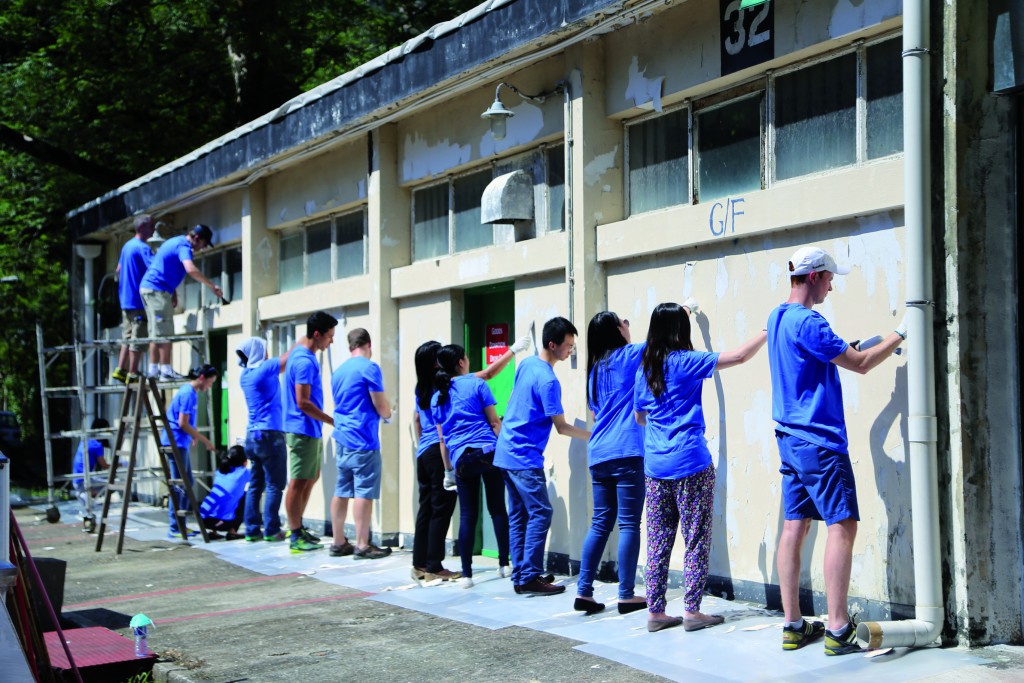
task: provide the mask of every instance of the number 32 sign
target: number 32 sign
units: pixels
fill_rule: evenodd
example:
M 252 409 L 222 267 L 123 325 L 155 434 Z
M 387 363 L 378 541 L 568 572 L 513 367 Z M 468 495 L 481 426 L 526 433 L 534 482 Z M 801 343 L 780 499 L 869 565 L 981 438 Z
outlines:
M 741 8 L 742 0 L 720 0 L 721 16 L 721 74 L 726 75 L 769 60 L 774 58 L 774 0 L 769 1 L 745 9 Z

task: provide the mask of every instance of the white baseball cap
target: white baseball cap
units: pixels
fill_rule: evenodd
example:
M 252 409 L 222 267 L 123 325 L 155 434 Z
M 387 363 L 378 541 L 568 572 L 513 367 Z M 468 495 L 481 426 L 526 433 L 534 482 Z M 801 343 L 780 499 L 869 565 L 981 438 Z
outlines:
M 825 251 L 817 247 L 801 247 L 791 257 L 788 264 L 789 276 L 805 275 L 814 272 L 828 271 L 838 275 L 844 275 L 850 272 L 850 266 L 841 266 Z

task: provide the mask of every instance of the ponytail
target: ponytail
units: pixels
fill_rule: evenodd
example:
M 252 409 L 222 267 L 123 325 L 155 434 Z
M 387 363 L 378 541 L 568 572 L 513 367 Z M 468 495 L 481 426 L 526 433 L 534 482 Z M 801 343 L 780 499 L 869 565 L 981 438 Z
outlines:
M 465 356 L 465 350 L 461 345 L 451 344 L 440 348 L 437 352 L 437 361 L 438 369 L 434 377 L 434 387 L 440 394 L 438 405 L 448 402 L 451 384 L 453 379 L 458 373 L 458 364 Z

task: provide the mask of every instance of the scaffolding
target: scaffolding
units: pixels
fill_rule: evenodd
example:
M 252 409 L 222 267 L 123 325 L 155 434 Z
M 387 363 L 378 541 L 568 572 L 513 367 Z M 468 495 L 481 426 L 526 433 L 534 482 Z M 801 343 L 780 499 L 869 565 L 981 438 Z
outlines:
M 109 428 L 93 429 L 91 424 L 93 412 L 90 406 L 94 395 L 123 395 L 126 390 L 125 384 L 88 383 L 86 368 L 95 363 L 98 354 L 115 352 L 128 341 L 122 339 L 82 340 L 75 339 L 71 344 L 48 347 L 44 345 L 42 326 L 37 323 L 36 328 L 43 433 L 46 458 L 48 517 L 52 522 L 60 519 L 56 506 L 56 491 L 75 479 L 82 478 L 87 496 L 92 490 L 93 478 L 107 480 L 90 471 L 87 442 L 92 439 L 115 439 L 120 428 L 119 419 L 112 421 Z M 83 444 L 83 472 L 56 474 L 54 462 L 54 441 L 72 439 L 72 454 L 79 444 Z M 132 344 L 143 346 L 152 343 L 188 343 L 195 354 L 206 362 L 210 357 L 210 345 L 209 332 L 132 340 Z M 51 426 L 50 400 L 69 400 L 77 406 L 80 429 L 54 431 Z M 71 354 L 74 367 L 74 383 L 66 386 L 49 386 L 47 371 L 61 356 Z M 156 481 L 168 483 L 161 464 L 134 468 L 136 483 Z M 213 400 L 206 400 L 207 424 L 196 428 L 212 441 L 215 427 Z M 160 391 L 174 390 L 187 380 L 169 382 L 161 381 L 158 386 Z M 205 484 L 202 477 L 210 473 L 212 468 L 195 470 L 196 481 Z M 91 498 L 85 512 L 86 523 L 93 522 Z M 130 500 L 134 490 L 124 490 L 124 496 Z M 160 462 L 160 458 L 146 460 Z M 120 457 L 114 452 L 112 458 Z M 129 425 L 133 430 L 138 425 Z M 155 447 L 160 448 L 158 439 Z

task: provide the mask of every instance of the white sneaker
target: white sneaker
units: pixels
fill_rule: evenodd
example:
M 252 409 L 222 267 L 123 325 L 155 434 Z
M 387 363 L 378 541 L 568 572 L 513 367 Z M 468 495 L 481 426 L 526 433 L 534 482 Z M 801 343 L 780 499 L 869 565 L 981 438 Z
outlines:
M 152 365 L 147 368 L 146 377 L 150 379 L 155 379 L 159 377 L 159 366 L 155 365 Z
M 508 564 L 503 566 L 499 566 L 498 573 L 501 578 L 509 578 L 512 574 L 512 569 Z
M 172 370 L 173 371 L 167 372 L 161 371 L 159 375 L 159 380 L 162 382 L 170 382 L 183 380 L 188 378 L 184 375 L 182 375 Z
M 467 589 L 473 587 L 474 583 L 471 577 L 463 577 L 459 579 L 459 584 L 461 588 Z

